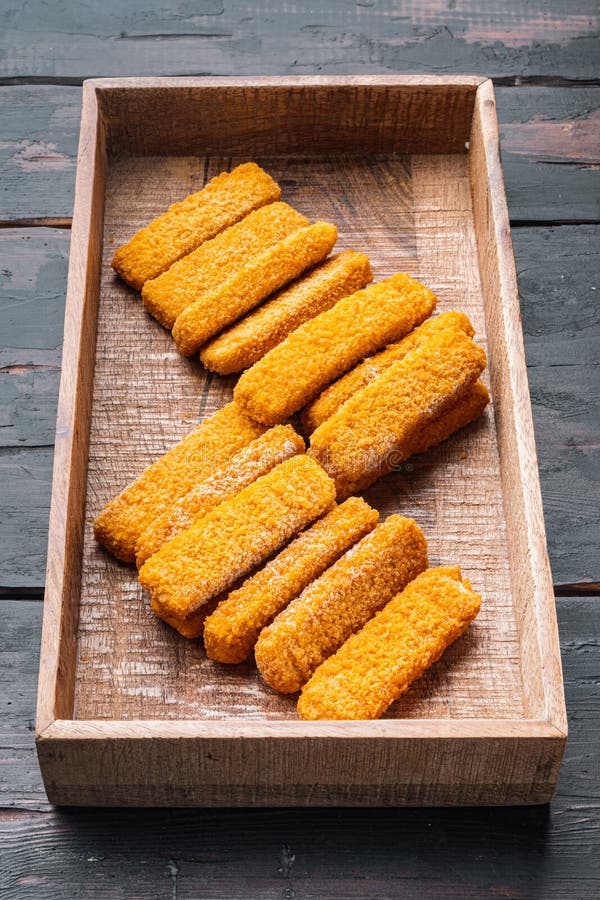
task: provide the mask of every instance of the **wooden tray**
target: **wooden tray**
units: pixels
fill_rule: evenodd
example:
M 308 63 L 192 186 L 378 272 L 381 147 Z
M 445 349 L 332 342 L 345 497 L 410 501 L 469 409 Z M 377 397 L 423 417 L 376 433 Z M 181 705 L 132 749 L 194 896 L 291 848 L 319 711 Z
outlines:
M 85 82 L 59 404 L 37 719 L 37 749 L 49 799 L 57 804 L 152 805 L 404 805 L 542 803 L 552 797 L 565 741 L 566 723 L 551 576 L 547 556 L 516 285 L 491 82 L 479 77 L 380 77 L 105 79 Z M 439 296 L 438 310 L 459 309 L 469 314 L 488 353 L 493 404 L 481 421 L 377 483 L 365 496 L 386 515 L 398 511 L 416 518 L 428 536 L 432 563 L 458 563 L 484 597 L 483 611 L 464 637 L 378 722 L 298 722 L 294 702 L 263 687 L 252 664 L 224 668 L 207 660 L 199 643 L 186 641 L 152 615 L 132 570 L 117 563 L 94 544 L 91 525 L 101 506 L 149 463 L 230 398 L 233 380 L 208 375 L 197 362 L 179 357 L 169 334 L 144 312 L 139 297 L 114 276 L 109 264 L 114 248 L 165 207 L 222 170 L 251 158 L 265 167 L 283 186 L 283 198 L 311 217 L 332 220 L 340 230 L 338 248 L 352 247 L 369 253 L 377 280 L 403 269 L 425 281 Z

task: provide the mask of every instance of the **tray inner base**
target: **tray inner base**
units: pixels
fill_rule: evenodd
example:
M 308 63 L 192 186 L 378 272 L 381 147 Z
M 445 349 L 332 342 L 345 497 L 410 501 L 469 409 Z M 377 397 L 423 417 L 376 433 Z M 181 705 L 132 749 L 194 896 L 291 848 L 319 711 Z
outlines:
M 104 503 L 204 417 L 228 402 L 235 379 L 208 375 L 196 361 L 180 358 L 168 333 L 144 312 L 139 297 L 114 275 L 109 263 L 115 248 L 170 203 L 199 188 L 208 178 L 245 160 L 220 157 L 129 157 L 110 160 L 107 185 L 102 272 L 88 478 L 74 717 L 81 719 L 217 719 L 235 716 L 254 719 L 296 718 L 294 699 L 280 697 L 261 684 L 253 663 L 224 668 L 207 660 L 199 643 L 185 640 L 152 615 L 132 568 L 119 564 L 93 543 L 92 522 Z M 482 420 L 374 485 L 364 496 L 386 516 L 395 511 L 416 518 L 429 540 L 431 564 L 458 563 L 483 597 L 483 609 L 475 624 L 387 715 L 393 718 L 516 718 L 525 714 L 513 604 L 494 417 L 491 407 Z M 377 281 L 402 269 L 425 281 L 439 296 L 438 310 L 459 309 L 471 316 L 479 340 L 487 349 L 481 283 L 477 260 L 466 154 L 363 158 L 285 157 L 256 159 L 282 184 L 283 198 L 311 218 L 334 221 L 340 233 L 336 249 L 353 248 L 369 253 Z

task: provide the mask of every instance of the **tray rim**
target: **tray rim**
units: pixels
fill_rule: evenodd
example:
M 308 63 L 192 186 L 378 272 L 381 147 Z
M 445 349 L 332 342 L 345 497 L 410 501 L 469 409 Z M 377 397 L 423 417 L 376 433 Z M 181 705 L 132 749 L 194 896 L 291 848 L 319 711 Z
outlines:
M 137 742 L 164 738 L 236 740 L 258 736 L 271 739 L 330 738 L 384 738 L 459 741 L 466 738 L 537 740 L 552 742 L 559 764 L 567 734 L 566 713 L 552 580 L 546 547 L 538 469 L 520 317 L 517 283 L 501 162 L 493 83 L 485 76 L 381 75 L 302 76 L 99 78 L 84 81 L 68 280 L 61 379 L 58 406 L 36 720 L 36 739 L 39 749 L 50 742 L 130 738 Z M 59 697 L 60 681 L 74 685 L 75 672 L 60 654 L 64 640 L 78 640 L 68 633 L 74 614 L 68 602 L 77 582 L 77 572 L 66 575 L 68 546 L 73 530 L 84 525 L 73 521 L 72 493 L 85 489 L 86 465 L 82 485 L 72 483 L 78 453 L 87 452 L 87 436 L 78 429 L 77 410 L 91 404 L 80 378 L 80 363 L 85 353 L 95 353 L 95 336 L 85 332 L 83 310 L 87 294 L 94 291 L 99 249 L 93 233 L 94 212 L 103 201 L 105 124 L 97 102 L 99 93 L 120 89 L 190 88 L 328 86 L 418 86 L 427 89 L 451 86 L 471 88 L 475 93 L 482 131 L 489 192 L 489 218 L 496 241 L 505 333 L 510 338 L 508 376 L 517 414 L 515 421 L 531 573 L 534 587 L 533 605 L 540 651 L 544 706 L 543 715 L 513 719 L 401 719 L 372 722 L 296 722 L 292 720 L 194 719 L 150 720 L 76 720 L 68 717 L 69 698 Z

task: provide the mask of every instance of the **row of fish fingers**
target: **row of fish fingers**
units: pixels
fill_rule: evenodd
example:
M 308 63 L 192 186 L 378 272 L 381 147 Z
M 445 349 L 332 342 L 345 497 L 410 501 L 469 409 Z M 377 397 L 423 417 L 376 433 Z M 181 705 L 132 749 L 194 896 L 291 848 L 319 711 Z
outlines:
M 486 365 L 485 352 L 473 341 L 474 329 L 465 314 L 453 311 L 434 316 L 436 294 L 408 274 L 400 272 L 374 284 L 369 257 L 353 249 L 328 257 L 338 238 L 334 224 L 311 221 L 283 201 L 277 183 L 252 162 L 220 176 L 155 220 L 115 253 L 112 266 L 127 283 L 141 291 L 144 307 L 171 333 L 182 355 L 199 354 L 204 367 L 220 374 L 240 373 L 233 401 L 200 424 L 105 506 L 94 524 L 95 539 L 122 561 L 137 564 L 139 580 L 156 615 L 189 639 L 203 636 L 207 657 L 224 664 L 238 664 L 253 654 L 264 683 L 283 694 L 301 693 L 297 708 L 300 718 L 373 718 L 381 715 L 464 630 L 476 615 L 481 601 L 457 567 L 429 569 L 426 538 L 414 520 L 395 514 L 378 524 L 378 512 L 356 494 L 414 454 L 421 453 L 476 419 L 489 402 L 489 391 L 479 379 Z M 298 413 L 309 447 L 288 420 Z

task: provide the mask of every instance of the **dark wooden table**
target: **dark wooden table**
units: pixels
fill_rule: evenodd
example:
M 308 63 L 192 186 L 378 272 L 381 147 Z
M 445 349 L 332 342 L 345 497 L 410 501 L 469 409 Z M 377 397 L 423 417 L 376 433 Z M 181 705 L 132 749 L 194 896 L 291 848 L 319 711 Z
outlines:
M 405 3 L 382 0 L 304 2 L 212 0 L 101 4 L 32 0 L 28 3 L 4 3 L 0 9 L 0 490 L 3 518 L 0 558 L 0 682 L 0 890 L 5 898 L 225 898 L 560 897 L 600 897 L 600 558 L 599 432 L 600 290 L 598 267 L 600 100 L 598 22 L 596 0 L 434 0 Z M 570 735 L 557 795 L 550 807 L 465 810 L 204 810 L 136 811 L 54 810 L 47 804 L 34 753 L 33 728 L 56 402 L 61 360 L 62 324 L 82 79 L 99 75 L 367 73 L 368 72 L 486 73 L 495 80 L 548 535 L 560 627 Z

